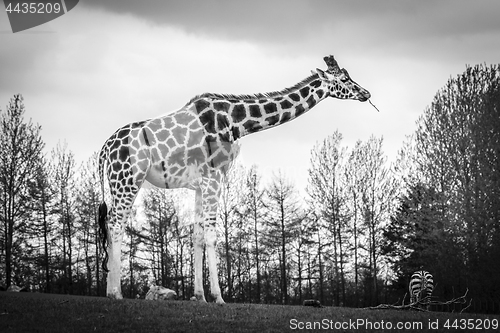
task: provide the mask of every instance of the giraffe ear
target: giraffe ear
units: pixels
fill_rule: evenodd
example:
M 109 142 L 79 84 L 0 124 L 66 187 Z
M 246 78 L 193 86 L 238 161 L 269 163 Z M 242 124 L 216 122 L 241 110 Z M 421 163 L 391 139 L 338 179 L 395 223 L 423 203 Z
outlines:
M 316 69 L 317 73 L 321 79 L 325 80 L 329 80 L 329 78 L 327 74 L 327 73 L 322 70 L 318 68 Z

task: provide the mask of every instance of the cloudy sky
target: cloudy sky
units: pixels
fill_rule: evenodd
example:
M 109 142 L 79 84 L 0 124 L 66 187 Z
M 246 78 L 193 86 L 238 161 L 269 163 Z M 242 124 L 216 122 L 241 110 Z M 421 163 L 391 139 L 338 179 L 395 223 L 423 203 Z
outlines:
M 372 135 L 383 136 L 386 154 L 393 160 L 406 135 L 414 132 L 416 120 L 447 80 L 463 72 L 467 64 L 500 63 L 500 0 L 445 0 L 441 1 L 371 0 L 356 1 L 308 0 L 262 0 L 244 1 L 218 0 L 192 1 L 82 0 L 73 10 L 58 19 L 26 31 L 12 34 L 6 12 L 0 12 L 0 109 L 4 110 L 14 93 L 23 93 L 28 117 L 42 126 L 42 134 L 49 152 L 59 141 L 66 141 L 80 163 L 87 160 L 117 128 L 127 123 L 168 113 L 181 107 L 193 96 L 206 92 L 244 94 L 279 90 L 293 85 L 308 76 L 313 68 L 325 68 L 322 57 L 333 53 L 341 66 L 346 68 L 353 79 L 371 92 L 373 103 L 381 110 L 380 114 L 367 103 L 327 99 L 305 115 L 285 125 L 243 138 L 240 159 L 244 165 L 257 164 L 265 175 L 279 169 L 297 180 L 298 188 L 305 188 L 310 152 L 313 145 L 338 129 L 344 136 L 344 145 L 352 147 L 357 140 L 366 140 Z

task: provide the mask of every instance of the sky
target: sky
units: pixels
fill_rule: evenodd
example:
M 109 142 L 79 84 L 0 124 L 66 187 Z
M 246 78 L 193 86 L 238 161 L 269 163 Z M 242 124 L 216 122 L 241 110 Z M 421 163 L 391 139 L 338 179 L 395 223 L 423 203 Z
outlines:
M 353 79 L 372 94 L 371 100 L 381 112 L 368 104 L 357 101 L 326 99 L 306 114 L 289 123 L 242 138 L 239 160 L 245 166 L 256 164 L 266 180 L 279 170 L 294 181 L 299 191 L 307 186 L 307 171 L 312 147 L 337 130 L 344 135 L 343 145 L 352 148 L 357 140 L 366 141 L 371 135 L 384 138 L 384 150 L 390 161 L 394 160 L 406 137 L 416 129 L 415 122 L 449 78 L 462 73 L 468 65 L 500 63 L 500 0 L 441 0 L 412 1 L 406 0 L 265 0 L 242 1 L 220 0 L 191 1 L 82 0 L 70 12 L 48 23 L 22 32 L 12 33 L 6 13 L 0 11 L 0 109 L 4 110 L 15 93 L 23 94 L 27 118 L 42 126 L 42 136 L 49 152 L 60 142 L 66 142 L 79 163 L 87 161 L 114 131 L 125 124 L 166 114 L 180 108 L 196 95 L 206 92 L 240 94 L 263 93 L 290 87 L 310 75 L 311 70 L 326 68 L 322 57 L 332 54 Z

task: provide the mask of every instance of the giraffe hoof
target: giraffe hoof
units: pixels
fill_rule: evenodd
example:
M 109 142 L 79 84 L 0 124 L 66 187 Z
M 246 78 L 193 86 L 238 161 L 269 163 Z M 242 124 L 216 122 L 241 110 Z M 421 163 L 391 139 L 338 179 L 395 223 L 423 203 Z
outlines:
M 108 296 L 107 297 L 111 299 L 115 299 L 119 300 L 123 299 L 123 296 L 121 294 L 117 294 L 111 293 L 106 295 Z
M 121 293 L 118 289 L 119 288 L 115 288 L 111 291 L 108 291 L 107 293 L 107 297 L 111 299 L 116 299 L 120 300 L 124 298 L 123 297 Z
M 207 303 L 205 298 L 203 294 L 199 295 L 192 296 L 190 300 L 195 301 L 201 302 L 203 303 Z

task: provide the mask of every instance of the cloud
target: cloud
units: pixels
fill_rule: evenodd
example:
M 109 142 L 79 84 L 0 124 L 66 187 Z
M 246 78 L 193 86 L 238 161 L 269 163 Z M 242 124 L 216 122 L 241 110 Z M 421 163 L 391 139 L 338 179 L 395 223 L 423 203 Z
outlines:
M 206 92 L 231 93 L 248 93 L 272 91 L 290 86 L 309 75 L 309 70 L 317 66 L 323 66 L 321 56 L 314 59 L 269 57 L 264 54 L 262 48 L 247 42 L 222 40 L 207 38 L 164 25 L 152 25 L 145 21 L 130 16 L 96 11 L 87 7 L 76 10 L 42 29 L 56 33 L 40 34 L 27 33 L 2 36 L 7 47 L 0 52 L 1 62 L 0 101 L 5 105 L 13 94 L 19 92 L 24 95 L 28 118 L 42 125 L 44 138 L 51 148 L 59 141 L 67 138 L 69 146 L 83 160 L 102 145 L 103 141 L 119 127 L 129 122 L 146 119 L 168 113 L 182 106 L 194 96 Z
M 303 37 L 311 31 L 307 26 L 300 27 L 300 22 L 312 22 L 316 6 L 312 6 L 310 2 L 297 0 L 283 1 L 275 1 L 255 0 L 251 2 L 244 2 L 226 0 L 184 1 L 154 1 L 142 2 L 133 0 L 115 1 L 98 1 L 90 0 L 83 3 L 88 6 L 115 13 L 132 15 L 155 24 L 166 25 L 178 27 L 189 33 L 199 34 L 219 38 L 238 40 L 269 41 L 290 40 Z
M 336 1 L 326 0 L 254 1 L 246 3 L 221 0 L 185 1 L 85 0 L 80 2 L 69 14 L 40 27 L 21 33 L 0 35 L 0 110 L 4 108 L 13 94 L 19 92 L 24 95 L 27 115 L 43 126 L 42 134 L 49 148 L 65 138 L 79 160 L 86 160 L 120 125 L 164 114 L 181 107 L 195 95 L 205 92 L 244 94 L 280 90 L 304 79 L 312 68 L 324 68 L 323 55 L 334 54 L 342 67 L 348 69 L 352 77 L 371 92 L 373 101 L 382 112 L 377 112 L 366 103 L 328 100 L 296 121 L 243 139 L 242 155 L 252 164 L 296 168 L 305 174 L 311 146 L 337 129 L 344 134 L 346 144 L 352 146 L 357 139 L 366 140 L 372 134 L 384 136 L 388 153 L 394 155 L 405 136 L 414 130 L 414 121 L 447 79 L 463 71 L 466 63 L 498 62 L 500 34 L 496 16 L 500 2 L 481 1 L 481 5 L 462 1 Z M 0 19 L 0 31 L 9 31 L 8 22 Z
M 480 34 L 500 31 L 498 16 L 500 9 L 500 2 L 493 0 L 482 1 L 478 3 L 467 0 L 421 1 L 394 0 L 378 1 L 367 0 L 349 1 L 314 0 L 255 0 L 251 2 L 228 0 L 139 1 L 133 0 L 86 0 L 84 5 L 115 13 L 132 15 L 155 24 L 175 26 L 189 33 L 240 41 L 248 41 L 266 44 L 271 47 L 275 44 L 282 45 L 292 44 L 296 47 L 304 45 L 295 51 L 301 55 L 311 45 L 310 40 L 317 41 L 322 39 L 326 43 L 353 44 L 373 46 L 377 45 L 396 44 L 406 40 L 413 41 L 429 38 L 453 37 L 468 34 Z
M 0 52 L 0 91 L 10 90 L 13 94 L 18 92 L 27 85 L 35 86 L 38 84 L 30 79 L 40 70 L 39 65 L 48 54 L 56 47 L 59 42 L 57 36 L 51 33 L 45 34 L 22 34 L 4 33 L 0 35 L 0 39 L 2 46 Z M 0 23 L 0 30 L 4 31 L 10 29 L 7 22 Z

